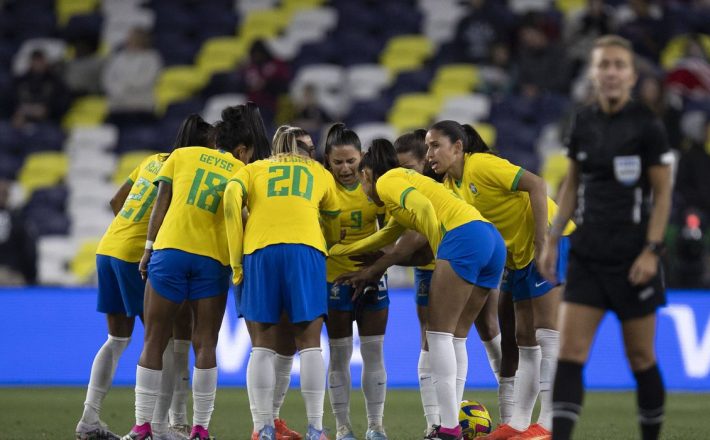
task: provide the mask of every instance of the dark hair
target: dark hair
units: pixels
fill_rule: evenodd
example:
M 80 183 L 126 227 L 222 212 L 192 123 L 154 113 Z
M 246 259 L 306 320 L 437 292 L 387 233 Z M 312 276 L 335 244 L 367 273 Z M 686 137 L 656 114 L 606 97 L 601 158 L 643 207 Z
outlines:
M 253 148 L 253 152 L 251 162 L 271 157 L 271 146 L 267 136 L 265 127 L 258 108 L 253 102 L 247 102 L 247 104 L 227 107 L 222 112 L 222 120 L 216 124 L 216 136 L 215 143 L 218 148 L 228 151 L 233 151 L 238 145 L 244 145 L 248 148 Z
M 353 145 L 358 151 L 362 151 L 361 142 L 357 134 L 352 130 L 348 128 L 342 123 L 336 123 L 328 131 L 325 144 L 325 156 L 329 155 L 334 146 L 345 145 Z
M 483 140 L 480 135 L 473 127 L 468 124 L 462 125 L 455 121 L 451 120 L 443 120 L 435 123 L 430 129 L 441 131 L 445 136 L 449 138 L 452 143 L 461 140 L 463 147 L 463 151 L 467 153 L 492 153 L 491 148 Z
M 425 142 L 424 143 L 427 130 L 423 129 L 418 129 L 411 132 L 409 132 L 402 135 L 395 140 L 394 145 L 397 154 L 412 153 L 417 159 L 421 160 L 425 158 L 427 150 Z
M 213 128 L 209 123 L 205 122 L 200 115 L 192 113 L 182 122 L 175 140 L 173 144 L 173 149 L 189 146 L 211 146 L 210 139 Z
M 397 153 L 393 145 L 389 140 L 382 138 L 377 138 L 372 141 L 371 146 L 363 156 L 359 166 L 359 172 L 369 167 L 373 173 L 373 182 L 388 171 L 399 166 L 397 157 Z
M 304 129 L 300 127 L 292 127 L 293 132 L 297 138 L 305 136 L 309 136 L 310 138 L 310 133 Z

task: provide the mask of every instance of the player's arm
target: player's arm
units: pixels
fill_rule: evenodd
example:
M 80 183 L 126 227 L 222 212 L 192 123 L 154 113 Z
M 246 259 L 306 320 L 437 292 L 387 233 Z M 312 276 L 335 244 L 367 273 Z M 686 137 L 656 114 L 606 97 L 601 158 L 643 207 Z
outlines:
M 534 219 L 535 227 L 535 235 L 534 239 L 535 251 L 536 256 L 539 257 L 544 247 L 546 240 L 548 221 L 547 191 L 545 181 L 539 176 L 521 168 L 522 174 L 517 184 L 517 190 L 528 192 Z
M 407 230 L 390 250 L 382 255 L 364 269 L 380 276 L 381 277 L 388 268 L 395 265 L 406 266 L 421 266 L 430 263 L 433 258 L 431 250 L 425 237 L 417 232 L 411 230 Z
M 340 241 L 341 237 L 340 215 L 341 211 L 338 199 L 335 181 L 331 173 L 321 167 L 322 175 L 324 179 L 325 191 L 322 198 L 319 203 L 320 220 L 322 232 L 328 248 Z
M 230 259 L 230 263 L 233 273 L 233 280 L 234 284 L 238 284 L 242 281 L 243 273 L 242 267 L 244 226 L 243 219 L 243 203 L 245 192 L 246 191 L 241 181 L 233 179 L 228 182 L 224 194 L 224 207 L 225 223 Z
M 172 195 L 172 183 L 168 181 L 162 180 L 158 182 L 158 191 L 152 212 L 149 221 L 144 254 L 139 265 L 139 271 L 144 281 L 147 276 L 147 267 L 152 251 L 153 244 L 161 227 L 167 212 L 171 203 Z
M 428 241 L 434 255 L 436 254 L 441 238 L 441 231 L 439 221 L 431 201 L 414 188 L 409 188 L 402 193 L 400 197 L 402 207 L 412 215 L 417 231 L 423 234 Z
M 329 255 L 334 256 L 345 256 L 362 254 L 378 250 L 396 241 L 406 229 L 392 218 L 389 221 L 385 226 L 369 236 L 356 242 L 347 245 L 341 244 L 336 244 L 329 248 Z
M 133 183 L 134 182 L 129 179 L 122 184 L 112 198 L 110 199 L 109 203 L 113 213 L 115 217 L 121 210 L 125 201 L 130 193 Z

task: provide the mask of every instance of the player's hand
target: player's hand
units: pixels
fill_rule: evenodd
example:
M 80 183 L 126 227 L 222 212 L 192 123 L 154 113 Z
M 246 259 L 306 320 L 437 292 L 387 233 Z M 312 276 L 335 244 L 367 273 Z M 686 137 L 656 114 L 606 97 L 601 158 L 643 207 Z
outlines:
M 548 240 L 543 247 L 541 251 L 536 250 L 536 255 L 535 257 L 538 270 L 544 278 L 552 283 L 557 283 L 557 272 L 558 250 L 557 243 L 554 243 L 550 240 Z
M 346 273 L 335 279 L 334 284 L 343 284 L 351 286 L 353 289 L 353 294 L 351 299 L 354 301 L 364 290 L 369 285 L 378 283 L 382 275 L 374 272 L 371 268 L 365 268 L 355 272 Z
M 648 249 L 644 249 L 634 262 L 629 272 L 628 278 L 631 284 L 637 286 L 646 284 L 657 274 L 658 268 L 658 256 L 649 250 Z
M 145 251 L 143 255 L 139 264 L 139 272 L 143 281 L 146 281 L 147 277 L 147 270 L 149 261 L 152 254 L 152 250 L 150 249 L 145 249 Z
M 384 252 L 378 250 L 373 252 L 348 257 L 352 260 L 357 262 L 356 267 L 364 267 L 372 265 L 377 260 L 384 255 Z

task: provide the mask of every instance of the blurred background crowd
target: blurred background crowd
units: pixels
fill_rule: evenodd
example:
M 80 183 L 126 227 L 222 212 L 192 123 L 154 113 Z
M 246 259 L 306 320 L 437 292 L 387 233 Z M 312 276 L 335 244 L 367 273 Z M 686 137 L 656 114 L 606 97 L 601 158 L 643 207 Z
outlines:
M 71 285 L 93 283 L 95 247 L 112 217 L 108 201 L 133 168 L 150 152 L 169 150 L 181 120 L 191 113 L 200 113 L 209 123 L 217 120 L 223 107 L 254 100 L 271 130 L 283 123 L 302 126 L 318 144 L 332 121 L 343 121 L 360 135 L 365 148 L 373 137 L 395 138 L 400 132 L 429 126 L 434 120 L 449 119 L 472 124 L 500 155 L 546 178 L 553 198 L 566 167 L 563 139 L 571 109 L 589 99 L 590 87 L 585 75 L 588 51 L 595 37 L 616 32 L 633 42 L 639 75 L 636 98 L 646 103 L 663 120 L 676 157 L 674 207 L 668 234 L 667 276 L 670 287 L 710 287 L 710 29 L 710 0 L 253 0 L 0 0 L 0 285 Z

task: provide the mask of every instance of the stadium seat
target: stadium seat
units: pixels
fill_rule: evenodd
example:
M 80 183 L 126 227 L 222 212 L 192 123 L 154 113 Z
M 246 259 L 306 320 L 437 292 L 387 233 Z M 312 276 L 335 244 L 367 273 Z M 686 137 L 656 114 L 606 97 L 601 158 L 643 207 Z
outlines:
M 96 271 L 96 250 L 100 240 L 96 239 L 87 239 L 82 242 L 79 247 L 77 252 L 72 259 L 70 265 L 70 271 L 79 284 L 85 284 L 90 281 Z
M 250 12 L 239 27 L 239 36 L 249 45 L 254 41 L 258 39 L 267 39 L 275 37 L 288 23 L 291 17 L 291 13 L 282 9 L 267 9 L 263 10 L 254 10 Z
M 223 109 L 229 106 L 234 106 L 246 103 L 246 99 L 245 95 L 239 94 L 223 94 L 219 95 L 215 95 L 208 99 L 202 112 L 202 116 L 205 121 L 212 124 L 221 119 L 221 114 Z
M 493 147 L 496 145 L 497 139 L 497 133 L 496 129 L 493 125 L 486 123 L 478 122 L 474 122 L 472 125 L 480 135 L 482 139 L 488 146 Z
M 291 97 L 296 101 L 301 101 L 303 94 L 303 90 L 306 85 L 313 85 L 316 89 L 316 94 L 319 104 L 333 117 L 337 117 L 345 112 L 348 106 L 348 99 L 346 87 L 346 82 L 344 69 L 338 65 L 320 64 L 315 64 L 303 67 L 299 70 L 291 84 Z
M 326 0 L 282 0 L 281 4 L 283 9 L 293 13 L 299 11 L 303 10 L 312 9 L 321 6 Z
M 50 122 L 45 122 L 36 124 L 26 129 L 20 131 L 22 148 L 24 153 L 28 153 L 44 151 L 58 151 L 62 149 L 64 138 L 64 133 L 58 125 Z
M 380 59 L 380 63 L 394 73 L 406 70 L 412 70 L 421 67 L 426 59 L 432 55 L 434 50 L 433 43 L 427 37 L 418 35 L 402 35 L 390 39 L 382 53 Z
M 378 138 L 385 138 L 393 142 L 397 135 L 397 129 L 389 124 L 379 122 L 377 123 L 367 123 L 358 125 L 354 127 L 354 130 L 358 135 L 362 144 L 363 152 L 367 151 L 369 148 L 373 139 Z
M 94 11 L 98 6 L 100 0 L 57 0 L 55 3 L 55 9 L 58 22 L 61 26 L 65 25 L 72 16 L 90 13 Z
M 442 5 L 438 0 L 434 8 L 424 7 L 419 6 L 423 12 L 423 33 L 432 41 L 437 44 L 448 42 L 454 38 L 457 26 L 459 22 L 466 14 L 466 9 L 456 3 L 450 2 L 446 5 Z
M 393 106 L 390 112 L 390 114 L 394 113 L 419 112 L 427 114 L 431 116 L 437 114 L 441 106 L 441 102 L 433 95 L 426 93 L 413 93 L 401 95 L 395 99 Z
M 36 189 L 55 185 L 59 182 L 66 176 L 68 168 L 68 158 L 65 153 L 57 152 L 42 152 L 28 155 L 19 174 L 19 181 L 26 195 L 30 195 Z
M 542 13 L 546 12 L 550 9 L 552 5 L 554 0 L 509 0 L 507 1 L 509 9 L 515 14 L 521 16 L 529 13 Z
M 103 123 L 108 113 L 108 104 L 105 97 L 97 95 L 91 95 L 76 99 L 62 119 L 62 127 L 66 130 L 71 130 L 78 127 L 89 127 L 99 125 Z
M 196 58 L 196 63 L 201 72 L 208 77 L 214 73 L 234 70 L 237 64 L 246 54 L 248 49 L 246 40 L 234 37 L 215 37 L 204 42 Z
M 68 138 L 65 144 L 65 148 L 70 155 L 79 154 L 84 151 L 93 150 L 107 150 L 112 149 L 116 145 L 118 138 L 118 130 L 114 125 L 106 124 L 89 127 L 77 127 L 72 129 Z
M 43 236 L 38 241 L 38 280 L 40 284 L 47 285 L 69 285 L 75 282 L 75 278 L 67 269 L 67 265 L 75 253 L 78 247 L 76 242 L 73 238 L 62 236 Z
M 376 64 L 359 64 L 352 66 L 346 70 L 347 81 L 348 85 L 347 87 L 350 97 L 354 101 L 358 101 L 374 99 L 378 97 L 381 91 L 389 85 L 390 81 L 390 76 L 389 71 L 380 65 Z
M 70 236 L 81 239 L 90 238 L 101 237 L 104 233 L 114 217 L 113 213 L 107 208 L 97 210 L 95 206 L 87 207 L 82 207 L 78 206 L 71 214 Z M 108 200 L 105 200 L 106 206 L 108 207 Z
M 558 150 L 557 152 L 548 154 L 543 163 L 541 174 L 547 185 L 549 196 L 554 198 L 562 182 L 566 175 L 568 168 L 568 158 L 563 150 Z
M 441 111 L 438 117 L 440 120 L 447 119 L 458 121 L 468 122 L 479 121 L 487 119 L 490 113 L 491 104 L 489 96 L 481 94 L 470 94 L 462 96 L 456 96 L 445 100 Z
M 239 14 L 244 16 L 249 14 L 250 12 L 258 10 L 272 9 L 277 6 L 278 0 L 234 0 L 235 9 Z
M 170 103 L 180 101 L 192 95 L 201 89 L 206 83 L 209 77 L 196 66 L 186 65 L 184 66 L 175 66 L 164 69 L 159 78 L 155 88 L 156 103 L 157 111 L 162 113 Z
M 134 169 L 147 157 L 158 152 L 154 151 L 131 151 L 122 155 L 119 160 L 113 176 L 113 181 L 114 185 L 119 186 L 123 184 Z
M 29 67 L 30 56 L 33 51 L 38 49 L 43 51 L 48 61 L 52 64 L 63 62 L 66 54 L 67 45 L 63 40 L 55 38 L 33 38 L 24 41 L 15 56 L 13 62 L 13 73 L 18 76 L 24 74 Z
M 338 15 L 335 9 L 327 7 L 322 7 L 318 8 L 301 10 L 296 13 L 291 20 L 288 26 L 289 29 L 298 28 L 305 28 L 318 29 L 322 31 L 330 31 L 336 27 L 338 20 Z
M 660 54 L 660 60 L 661 66 L 665 69 L 671 69 L 684 54 L 685 47 L 688 40 L 688 35 L 677 35 L 669 41 Z M 710 52 L 710 35 L 702 34 L 697 34 L 703 47 L 706 52 Z
M 433 80 L 434 84 L 457 84 L 464 88 L 471 90 L 476 88 L 480 81 L 478 67 L 472 64 L 450 64 L 439 67 Z
M 98 179 L 107 180 L 112 176 L 116 166 L 117 160 L 115 155 L 101 150 L 84 150 L 83 152 L 71 154 L 68 169 L 68 180 L 71 180 L 73 176 L 79 175 L 84 176 L 91 176 Z
M 59 212 L 65 211 L 68 198 L 68 188 L 64 185 L 57 185 L 35 190 L 30 197 L 25 206 L 25 210 L 31 210 L 41 208 L 52 210 Z
M 585 8 L 587 4 L 587 0 L 556 0 L 555 3 L 556 8 L 560 11 L 566 16 L 570 16 L 575 13 Z

